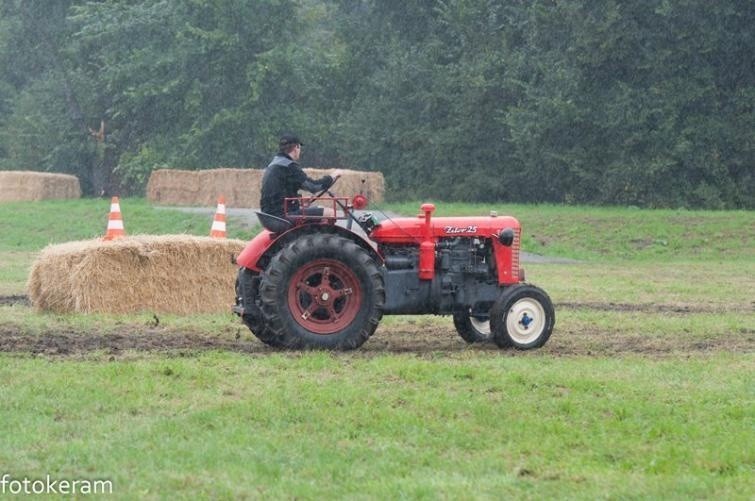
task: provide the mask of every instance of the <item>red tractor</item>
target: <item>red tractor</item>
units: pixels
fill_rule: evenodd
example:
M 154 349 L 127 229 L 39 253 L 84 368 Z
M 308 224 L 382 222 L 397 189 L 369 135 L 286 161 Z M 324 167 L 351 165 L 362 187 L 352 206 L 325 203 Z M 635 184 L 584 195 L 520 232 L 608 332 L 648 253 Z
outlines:
M 274 347 L 298 349 L 307 348 L 348 350 L 359 347 L 373 334 L 384 314 L 427 314 L 452 315 L 457 332 L 468 343 L 493 341 L 501 348 L 531 349 L 541 347 L 550 337 L 555 321 L 554 308 L 548 295 L 539 288 L 524 282 L 524 272 L 519 261 L 521 226 L 514 217 L 491 215 L 487 217 L 433 217 L 434 204 L 423 204 L 417 217 L 387 218 L 379 220 L 369 212 L 356 213 L 367 205 L 362 194 L 350 199 L 322 193 L 299 199 L 302 208 L 318 200 L 320 205 L 330 204 L 339 216 L 330 218 L 303 216 L 284 219 L 258 212 L 263 229 L 236 258 L 240 267 L 236 284 L 236 304 L 232 309 L 261 341 Z

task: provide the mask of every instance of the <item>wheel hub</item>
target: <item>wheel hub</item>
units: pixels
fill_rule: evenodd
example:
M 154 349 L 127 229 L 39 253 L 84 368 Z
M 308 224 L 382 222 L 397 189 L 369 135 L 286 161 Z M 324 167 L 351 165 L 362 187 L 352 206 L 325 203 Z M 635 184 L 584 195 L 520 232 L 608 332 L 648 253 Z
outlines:
M 361 308 L 361 295 L 359 294 L 358 279 L 355 272 L 339 261 L 327 259 L 320 259 L 307 264 L 295 272 L 289 287 L 288 296 L 289 307 L 296 322 L 313 333 L 325 335 L 335 333 L 351 323 Z
M 529 317 L 527 313 L 528 312 L 524 312 L 520 321 L 518 322 L 524 327 L 525 331 L 529 326 L 534 320 L 534 319 Z
M 526 344 L 539 336 L 546 326 L 545 321 L 545 312 L 542 305 L 537 301 L 531 298 L 523 298 L 516 302 L 510 307 L 506 322 L 507 324 L 507 331 L 512 338 L 519 343 Z

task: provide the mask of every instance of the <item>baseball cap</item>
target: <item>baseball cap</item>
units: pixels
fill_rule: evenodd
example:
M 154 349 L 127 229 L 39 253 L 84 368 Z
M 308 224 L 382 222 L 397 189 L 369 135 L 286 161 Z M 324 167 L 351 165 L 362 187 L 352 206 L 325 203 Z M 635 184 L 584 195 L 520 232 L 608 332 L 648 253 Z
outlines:
M 304 144 L 295 134 L 283 134 L 280 138 L 279 143 L 279 147 L 283 148 L 290 145 L 297 144 L 303 146 Z

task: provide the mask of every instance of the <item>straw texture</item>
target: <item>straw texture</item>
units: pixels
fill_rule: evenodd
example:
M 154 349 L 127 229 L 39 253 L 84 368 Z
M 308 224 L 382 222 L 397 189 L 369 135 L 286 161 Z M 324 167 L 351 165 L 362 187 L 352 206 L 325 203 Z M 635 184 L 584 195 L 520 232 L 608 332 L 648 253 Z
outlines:
M 77 177 L 65 174 L 47 173 L 28 171 L 0 171 L 0 201 L 35 201 L 49 199 L 65 199 L 80 198 L 81 194 L 80 184 Z
M 222 168 L 218 169 L 193 171 L 172 169 L 159 169 L 152 172 L 147 187 L 147 197 L 152 203 L 167 205 L 202 206 L 214 206 L 219 195 L 225 196 L 227 206 L 231 208 L 259 208 L 263 170 L 257 169 L 242 169 Z M 336 195 L 350 197 L 363 190 L 371 203 L 381 203 L 384 198 L 384 179 L 382 173 L 347 170 L 342 170 L 342 176 L 332 190 Z M 310 177 L 317 178 L 332 172 L 332 169 L 319 169 L 303 169 Z M 364 186 L 361 179 L 365 180 Z
M 150 236 L 138 235 L 107 242 L 99 240 L 77 241 L 45 247 L 32 266 L 27 285 L 30 300 L 36 309 L 61 313 L 76 312 L 126 313 L 144 311 L 181 314 L 229 312 L 234 300 L 234 286 L 237 268 L 230 259 L 243 249 L 245 242 L 238 240 L 225 240 L 185 235 Z

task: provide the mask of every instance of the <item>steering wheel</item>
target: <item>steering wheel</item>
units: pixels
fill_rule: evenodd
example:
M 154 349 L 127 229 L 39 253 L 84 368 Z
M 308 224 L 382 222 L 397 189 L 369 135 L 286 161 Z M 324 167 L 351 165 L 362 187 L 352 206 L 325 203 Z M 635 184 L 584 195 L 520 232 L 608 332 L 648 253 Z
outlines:
M 326 193 L 333 198 L 338 207 L 340 207 L 343 212 L 353 219 L 353 215 L 349 212 L 347 207 L 340 201 L 337 198 L 333 193 L 329 191 L 336 182 L 342 175 L 337 175 L 333 177 L 333 181 L 329 187 L 316 194 L 313 198 L 318 198 L 322 196 L 322 195 Z
M 331 197 L 335 197 L 329 190 L 336 182 L 341 176 L 339 175 L 335 175 L 337 176 L 333 177 L 333 181 L 330 186 L 324 189 L 320 192 L 316 194 L 314 198 L 318 198 L 320 197 L 327 192 Z

